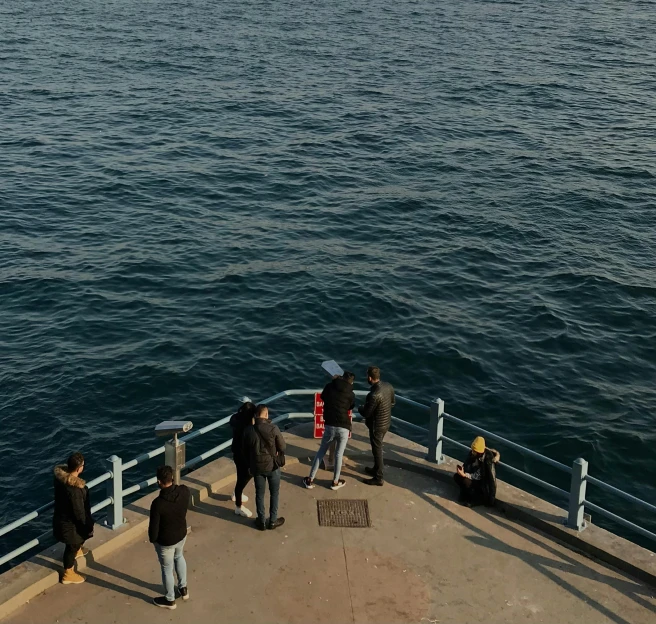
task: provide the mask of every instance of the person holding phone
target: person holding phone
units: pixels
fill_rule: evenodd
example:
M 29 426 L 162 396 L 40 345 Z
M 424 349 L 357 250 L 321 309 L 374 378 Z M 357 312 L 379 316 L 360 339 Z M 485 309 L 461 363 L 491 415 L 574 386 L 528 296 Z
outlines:
M 493 506 L 496 499 L 496 470 L 495 466 L 500 460 L 499 452 L 491 448 L 487 448 L 484 438 L 479 436 L 475 438 L 471 445 L 471 450 L 463 465 L 458 465 L 454 478 L 460 489 L 459 501 L 466 506 L 482 505 Z

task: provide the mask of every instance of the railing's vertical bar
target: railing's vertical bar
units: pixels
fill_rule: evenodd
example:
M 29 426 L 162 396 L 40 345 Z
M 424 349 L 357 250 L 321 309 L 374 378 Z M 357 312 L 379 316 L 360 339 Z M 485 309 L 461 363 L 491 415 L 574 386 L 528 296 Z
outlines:
M 585 528 L 584 517 L 586 490 L 586 480 L 588 469 L 588 462 L 582 458 L 578 458 L 573 462 L 569 502 L 569 511 L 567 525 L 571 528 L 581 531 Z
M 107 526 L 113 530 L 120 528 L 123 524 L 123 488 L 122 477 L 123 473 L 122 466 L 122 459 L 113 454 L 106 462 L 113 476 L 107 483 L 107 497 L 112 499 L 112 503 L 108 511 L 108 515 L 106 521 Z
M 444 420 L 444 401 L 438 398 L 431 401 L 430 412 L 430 422 L 427 460 L 438 464 L 444 462 L 444 458 L 442 451 L 443 439 L 442 441 Z

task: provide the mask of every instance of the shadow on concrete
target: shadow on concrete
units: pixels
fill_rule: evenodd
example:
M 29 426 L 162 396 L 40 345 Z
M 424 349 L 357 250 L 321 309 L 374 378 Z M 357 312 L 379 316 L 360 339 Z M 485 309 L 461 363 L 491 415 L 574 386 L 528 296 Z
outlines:
M 96 562 L 93 558 L 93 554 L 89 553 L 86 557 L 87 564 L 86 569 L 80 572 L 85 576 L 87 583 L 112 591 L 141 600 L 151 602 L 154 596 L 143 593 L 111 582 L 93 575 L 91 572 L 96 572 L 117 578 L 123 581 L 151 591 L 156 595 L 161 595 L 162 591 L 161 585 L 155 585 Z M 56 571 L 61 572 L 62 568 L 59 563 L 38 555 L 32 559 L 37 564 Z M 152 556 L 156 556 L 154 552 Z
M 385 478 L 389 483 L 398 487 L 409 489 L 447 516 L 476 534 L 467 538 L 473 543 L 516 557 L 577 598 L 593 607 L 601 614 L 616 624 L 630 624 L 630 622 L 587 594 L 566 581 L 554 572 L 573 574 L 612 587 L 620 593 L 629 596 L 648 611 L 655 612 L 654 608 L 642 595 L 652 596 L 648 588 L 629 578 L 618 578 L 597 572 L 554 548 L 549 546 L 549 542 L 554 540 L 550 537 L 534 537 L 542 534 L 534 529 L 522 524 L 516 525 L 502 519 L 501 512 L 483 507 L 472 509 L 462 508 L 467 513 L 473 513 L 483 516 L 500 527 L 530 541 L 553 555 L 553 559 L 542 555 L 531 553 L 511 545 L 469 522 L 462 516 L 454 513 L 433 499 L 421 485 L 422 480 L 416 479 L 417 487 L 409 486 L 406 480 L 402 480 L 396 470 L 386 470 Z M 603 563 L 595 560 L 595 564 L 607 569 L 612 569 Z M 457 488 L 452 486 L 453 496 L 452 501 L 457 498 Z M 613 570 L 619 575 L 625 576 L 620 572 Z M 439 495 L 433 491 L 433 497 Z

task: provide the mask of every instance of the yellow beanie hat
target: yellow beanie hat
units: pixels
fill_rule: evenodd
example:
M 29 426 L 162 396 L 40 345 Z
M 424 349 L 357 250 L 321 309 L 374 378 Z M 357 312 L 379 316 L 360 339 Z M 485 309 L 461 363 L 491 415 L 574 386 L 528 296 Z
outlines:
M 471 449 L 476 453 L 484 453 L 486 447 L 484 438 L 478 435 L 473 441 L 471 445 Z

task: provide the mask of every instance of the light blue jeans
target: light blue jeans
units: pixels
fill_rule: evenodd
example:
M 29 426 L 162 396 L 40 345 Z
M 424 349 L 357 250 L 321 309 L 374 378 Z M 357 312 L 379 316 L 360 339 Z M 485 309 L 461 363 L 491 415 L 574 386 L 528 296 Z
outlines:
M 331 426 L 325 426 L 319 450 L 313 461 L 310 474 L 310 479 L 314 479 L 318 470 L 319 466 L 325 455 L 332 441 L 336 440 L 336 446 L 333 483 L 337 483 L 340 476 L 344 452 L 349 438 L 349 429 Z
M 186 537 L 173 546 L 163 546 L 155 543 L 155 547 L 161 567 L 162 579 L 167 601 L 175 601 L 175 586 L 173 572 L 174 566 L 178 581 L 178 587 L 183 588 L 187 586 L 187 567 L 183 553 L 183 549 L 186 541 Z

